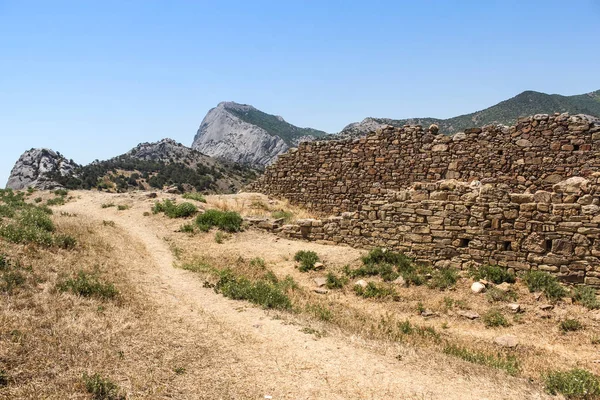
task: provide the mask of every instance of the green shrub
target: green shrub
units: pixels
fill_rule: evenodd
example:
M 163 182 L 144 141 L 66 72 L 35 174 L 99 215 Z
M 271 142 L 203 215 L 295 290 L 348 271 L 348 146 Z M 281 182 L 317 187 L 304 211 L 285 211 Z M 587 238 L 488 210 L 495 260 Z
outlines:
M 507 269 L 497 265 L 483 265 L 476 269 L 471 269 L 468 274 L 475 280 L 487 280 L 492 282 L 496 284 L 500 284 L 505 282 L 510 283 L 514 283 L 516 279 L 515 275 L 508 272 Z
M 86 389 L 88 393 L 92 394 L 94 400 L 123 400 L 126 398 L 118 393 L 121 391 L 117 385 L 107 378 L 102 377 L 96 373 L 92 375 L 88 375 L 84 372 L 83 379 Z
M 501 326 L 505 327 L 510 325 L 508 321 L 499 309 L 490 309 L 482 316 L 482 320 L 486 327 L 497 327 Z
M 221 231 L 217 231 L 215 234 L 214 239 L 216 243 L 221 244 L 227 239 L 227 234 Z
M 559 325 L 561 330 L 566 333 L 566 332 L 577 331 L 583 329 L 583 325 L 577 320 L 573 319 L 566 319 L 562 321 L 561 321 Z
M 294 261 L 301 263 L 298 267 L 299 271 L 304 272 L 315 269 L 315 265 L 319 260 L 318 255 L 313 251 L 309 251 L 299 250 L 294 256 Z
M 119 211 L 124 211 L 129 209 L 131 207 L 128 205 L 118 205 L 117 208 Z
M 427 275 L 431 272 L 431 268 L 413 263 L 413 260 L 404 254 L 389 251 L 379 248 L 375 248 L 362 258 L 363 265 L 356 269 L 352 270 L 347 266 L 344 271 L 350 278 L 369 276 L 381 276 L 383 280 L 388 282 L 394 280 L 400 276 L 402 276 L 408 284 L 417 285 L 421 285 L 425 283 L 427 279 Z M 437 283 L 443 284 L 441 280 Z
M 181 232 L 188 233 L 192 233 L 192 235 L 195 231 L 195 225 L 191 223 L 187 223 L 182 225 L 179 230 Z
M 429 286 L 433 288 L 437 288 L 442 290 L 447 289 L 453 287 L 456 283 L 458 279 L 458 272 L 453 268 L 442 268 L 434 270 Z
M 600 378 L 588 371 L 581 369 L 573 369 L 568 371 L 552 371 L 545 374 L 544 379 L 547 392 L 553 395 L 562 394 L 566 399 L 589 400 L 600 398 Z
M 357 295 L 366 298 L 377 298 L 375 299 L 391 298 L 398 301 L 398 295 L 394 288 L 372 282 L 369 282 L 365 288 L 359 285 L 354 285 L 354 290 Z
M 207 231 L 214 227 L 216 227 L 224 231 L 231 233 L 241 231 L 243 219 L 237 212 L 229 211 L 223 211 L 212 209 L 200 214 L 196 219 L 196 223 L 200 230 Z
M 376 249 L 371 250 L 367 255 L 362 257 L 362 261 L 364 265 L 373 264 L 387 263 L 397 267 L 399 271 L 402 271 L 408 269 L 412 266 L 412 259 L 405 255 L 401 253 L 394 252 L 379 248 L 374 248 Z
M 516 375 L 519 373 L 520 369 L 519 363 L 517 359 L 514 355 L 490 354 L 454 345 L 447 345 L 443 351 L 444 353 L 464 360 L 469 362 L 487 366 L 505 371 L 511 375 Z
M 105 203 L 101 205 L 101 208 L 105 209 L 106 208 L 115 207 L 115 204 L 113 203 Z
M 291 301 L 285 291 L 290 284 L 289 280 L 282 282 L 274 283 L 264 279 L 253 282 L 245 277 L 237 276 L 230 270 L 224 270 L 219 273 L 219 280 L 215 286 L 215 291 L 235 300 L 247 300 L 264 308 L 269 309 L 278 309 L 285 310 L 290 309 L 292 305 Z
M 344 277 L 339 277 L 335 274 L 331 272 L 329 272 L 326 277 L 326 285 L 328 289 L 338 289 L 343 288 L 348 281 L 348 279 Z
M 596 291 L 594 288 L 587 286 L 577 286 L 572 292 L 573 300 L 580 304 L 589 309 L 600 309 L 600 302 L 596 295 Z
M 48 247 L 54 245 L 54 239 L 52 234 L 55 229 L 54 224 L 49 216 L 51 210 L 41 207 L 30 205 L 24 204 L 15 204 L 12 206 L 16 210 L 13 222 L 0 226 L 0 236 L 13 243 L 34 243 Z
M 34 202 L 36 203 L 40 203 L 44 200 L 40 197 L 38 197 L 34 199 Z
M 58 189 L 53 192 L 56 196 L 61 196 L 63 197 L 68 195 L 68 190 L 64 189 Z
M 5 256 L 0 254 L 0 292 L 12 293 L 14 289 L 25 284 L 27 279 L 25 273 L 26 272 L 31 271 L 31 268 L 23 268 L 20 263 L 11 260 Z
M 530 292 L 542 291 L 547 296 L 549 300 L 558 300 L 566 296 L 568 292 L 557 280 L 554 276 L 544 271 L 533 270 L 526 272 L 523 278 Z
M 169 218 L 184 218 L 192 216 L 196 214 L 198 210 L 194 204 L 188 202 L 184 202 L 178 205 L 168 199 L 167 199 L 162 202 L 156 202 L 152 210 L 154 214 L 162 212 Z
M 111 299 L 117 296 L 118 292 L 112 283 L 107 283 L 101 282 L 97 276 L 93 274 L 90 274 L 84 271 L 79 271 L 76 277 L 68 279 L 57 284 L 57 289 L 62 292 L 69 291 L 77 295 L 85 297 L 95 297 L 103 299 Z
M 195 192 L 186 192 L 188 193 L 184 193 L 182 197 L 185 199 L 198 201 L 199 202 L 206 203 L 206 199 L 205 198 L 202 194 Z
M 49 206 L 57 206 L 64 205 L 65 203 L 65 198 L 63 197 L 55 197 L 55 198 L 47 200 L 46 205 Z

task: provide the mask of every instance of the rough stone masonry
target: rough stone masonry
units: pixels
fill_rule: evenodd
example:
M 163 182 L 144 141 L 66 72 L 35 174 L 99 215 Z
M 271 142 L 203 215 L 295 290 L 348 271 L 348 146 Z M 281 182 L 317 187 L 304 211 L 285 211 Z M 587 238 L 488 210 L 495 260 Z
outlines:
M 540 269 L 555 273 L 565 281 L 600 286 L 600 122 L 597 118 L 581 115 L 556 114 L 522 118 L 512 127 L 494 125 L 472 129 L 450 136 L 434 134 L 435 128 L 425 131 L 420 126 L 390 127 L 376 131 L 361 139 L 305 143 L 281 156 L 250 189 L 290 200 L 323 215 L 334 215 L 320 220 L 305 220 L 279 229 L 284 236 L 340 243 L 363 247 L 381 246 L 401 251 L 437 266 L 467 267 L 473 264 L 489 263 L 503 265 L 517 270 Z

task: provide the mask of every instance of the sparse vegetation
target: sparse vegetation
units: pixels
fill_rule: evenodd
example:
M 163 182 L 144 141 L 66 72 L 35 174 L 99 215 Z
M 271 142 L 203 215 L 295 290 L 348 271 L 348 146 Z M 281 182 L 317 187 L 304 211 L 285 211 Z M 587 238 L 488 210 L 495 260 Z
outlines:
M 370 251 L 367 255 L 362 258 L 363 266 L 356 269 L 345 268 L 344 272 L 351 278 L 369 276 L 379 276 L 386 282 L 393 281 L 401 275 L 407 283 L 418 286 L 424 284 L 427 280 L 432 270 L 426 266 L 413 263 L 412 259 L 403 254 L 384 250 L 385 249 L 377 248 Z
M 272 218 L 277 219 L 283 219 L 284 223 L 289 224 L 292 220 L 294 216 L 294 215 L 291 211 L 279 210 L 278 211 L 274 211 L 271 215 Z
M 398 295 L 394 288 L 388 286 L 383 284 L 377 284 L 374 282 L 369 282 L 365 288 L 359 285 L 354 285 L 354 290 L 357 295 L 366 298 L 371 298 L 382 299 L 389 298 L 395 300 L 399 299 Z
M 342 288 L 347 284 L 348 280 L 346 277 L 340 277 L 335 274 L 331 272 L 329 272 L 326 276 L 327 281 L 326 282 L 326 287 L 329 289 L 338 289 Z
M 508 321 L 501 311 L 497 309 L 490 309 L 482 316 L 482 320 L 486 327 L 501 327 L 499 326 L 505 327 L 510 325 Z
M 486 290 L 486 296 L 489 302 L 499 302 L 516 301 L 518 295 L 512 290 L 504 291 L 492 286 Z
M 530 292 L 543 292 L 547 297 L 550 300 L 556 301 L 566 296 L 569 292 L 557 281 L 556 277 L 544 271 L 532 270 L 534 271 L 528 271 L 524 275 L 523 279 Z
M 226 232 L 232 233 L 241 231 L 243 219 L 237 212 L 231 211 L 223 211 L 212 209 L 213 210 L 208 210 L 204 213 L 199 215 L 196 219 L 196 224 L 201 231 L 209 231 L 212 227 L 216 227 Z
M 194 215 L 198 212 L 198 208 L 194 204 L 187 202 L 185 202 L 178 204 L 166 198 L 162 203 L 160 202 L 156 202 L 152 210 L 154 214 L 163 213 L 170 218 L 186 218 Z
M 179 230 L 180 232 L 193 234 L 194 233 L 196 228 L 194 224 L 192 223 L 186 223 L 181 226 Z
M 319 260 L 318 255 L 313 251 L 306 251 L 302 250 L 297 252 L 294 256 L 294 260 L 299 263 L 298 269 L 302 272 L 306 272 L 315 269 L 315 265 Z
M 578 320 L 572 319 L 564 319 L 566 320 L 561 321 L 559 325 L 560 328 L 562 332 L 567 333 L 565 332 L 570 332 L 577 331 L 583 329 L 583 325 Z
M 591 400 L 600 398 L 600 378 L 586 370 L 576 368 L 568 371 L 551 371 L 546 373 L 544 377 L 546 390 L 553 395 L 562 394 L 566 399 L 581 400 Z
M 94 400 L 125 400 L 124 396 L 120 395 L 120 390 L 118 386 L 108 378 L 104 378 L 100 375 L 96 373 L 91 376 L 84 372 L 83 380 L 88 393 L 92 394 Z
M 0 388 L 8 385 L 8 376 L 7 372 L 3 369 L 0 369 Z
M 116 207 L 114 203 L 103 203 L 101 206 L 101 208 L 105 209 L 106 208 Z
M 283 281 L 272 282 L 272 280 L 262 279 L 254 281 L 242 276 L 237 276 L 229 269 L 219 272 L 219 280 L 215 286 L 215 291 L 235 300 L 247 300 L 264 308 L 286 310 L 291 309 L 292 305 L 291 301 L 286 293 L 293 283 L 290 278 Z
M 182 196 L 184 199 L 193 200 L 204 203 L 206 203 L 206 199 L 205 198 L 201 193 L 195 192 L 187 192 L 182 195 Z
M 597 297 L 595 289 L 591 287 L 587 286 L 579 286 L 574 288 L 572 292 L 573 300 L 578 303 L 591 310 L 600 309 L 600 302 Z
M 129 209 L 131 207 L 128 205 L 118 205 L 117 208 L 119 211 L 124 211 Z
M 27 279 L 26 274 L 27 272 L 31 272 L 31 268 L 25 268 L 19 263 L 8 258 L 4 255 L 0 254 L 0 292 L 11 294 L 15 289 L 25 284 Z
M 506 371 L 509 375 L 517 375 L 520 370 L 520 366 L 517 357 L 511 354 L 503 355 L 501 353 L 493 354 L 487 353 L 480 351 L 472 350 L 467 348 L 454 345 L 447 345 L 443 350 L 444 353 L 464 360 L 472 363 L 479 364 Z
M 443 290 L 451 288 L 455 285 L 458 279 L 458 273 L 456 269 L 450 268 L 442 268 L 434 270 L 432 274 L 432 278 L 429 283 L 430 287 L 439 289 Z
M 217 231 L 215 234 L 214 238 L 216 243 L 221 244 L 230 237 L 229 236 L 229 235 L 221 231 Z
M 57 284 L 57 289 L 61 292 L 71 292 L 74 294 L 86 297 L 96 297 L 102 299 L 113 299 L 118 295 L 118 291 L 112 283 L 106 283 L 100 280 L 96 274 L 93 274 L 80 270 L 75 277 L 64 280 Z
M 483 265 L 478 268 L 471 269 L 468 274 L 475 280 L 487 280 L 492 282 L 495 284 L 500 284 L 505 282 L 510 283 L 514 283 L 516 279 L 515 275 L 508 272 L 507 269 L 497 265 Z

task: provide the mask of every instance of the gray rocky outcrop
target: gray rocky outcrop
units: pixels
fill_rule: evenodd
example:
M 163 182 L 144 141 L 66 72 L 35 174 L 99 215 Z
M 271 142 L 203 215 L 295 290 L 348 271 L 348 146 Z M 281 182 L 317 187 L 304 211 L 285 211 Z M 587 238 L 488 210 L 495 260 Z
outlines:
M 10 189 L 19 190 L 25 189 L 30 187 L 42 190 L 58 188 L 62 186 L 52 180 L 52 175 L 57 173 L 64 176 L 73 174 L 78 165 L 71 160 L 68 160 L 59 153 L 49 149 L 31 149 L 22 154 L 12 169 L 6 188 Z

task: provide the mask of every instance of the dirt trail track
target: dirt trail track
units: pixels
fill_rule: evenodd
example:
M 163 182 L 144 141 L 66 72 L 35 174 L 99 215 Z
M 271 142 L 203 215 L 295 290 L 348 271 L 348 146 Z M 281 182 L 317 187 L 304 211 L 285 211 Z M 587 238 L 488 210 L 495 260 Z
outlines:
M 198 332 L 189 332 L 190 335 L 205 335 L 213 333 L 220 335 L 218 342 L 225 354 L 234 354 L 233 359 L 224 359 L 223 363 L 231 363 L 231 374 L 248 383 L 248 398 L 255 398 L 256 393 L 273 396 L 273 399 L 535 399 L 547 398 L 523 380 L 492 373 L 468 375 L 461 371 L 460 363 L 440 356 L 428 358 L 416 351 L 408 351 L 399 362 L 392 354 L 386 355 L 372 351 L 359 341 L 333 334 L 315 341 L 313 336 L 300 332 L 298 325 L 286 324 L 281 320 L 272 318 L 263 310 L 224 298 L 211 289 L 203 288 L 202 282 L 193 273 L 172 267 L 175 260 L 164 237 L 173 233 L 167 227 L 159 228 L 152 218 L 143 218 L 141 213 L 148 210 L 148 202 L 137 203 L 131 210 L 118 212 L 114 209 L 102 209 L 99 205 L 110 200 L 109 195 L 92 192 L 77 192 L 75 199 L 60 209 L 98 222 L 109 219 L 126 232 L 132 243 L 140 243 L 147 252 L 130 270 L 130 279 L 138 281 L 143 291 L 163 312 L 178 316 L 189 325 L 198 327 Z M 130 251 L 138 251 L 139 246 L 132 246 Z M 198 391 L 202 392 L 202 383 L 198 382 Z

